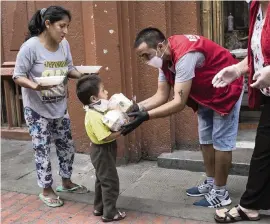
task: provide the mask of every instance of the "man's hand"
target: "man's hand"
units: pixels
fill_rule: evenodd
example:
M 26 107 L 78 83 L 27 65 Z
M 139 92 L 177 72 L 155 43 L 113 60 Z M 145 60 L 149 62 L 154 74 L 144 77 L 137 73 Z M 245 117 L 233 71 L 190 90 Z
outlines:
M 123 131 L 122 129 L 121 134 L 125 136 L 126 135 L 128 134 L 138 127 L 145 121 L 149 120 L 149 116 L 148 112 L 147 112 L 139 111 L 141 112 L 136 112 L 128 114 L 129 117 L 135 117 L 135 119 L 129 123 L 123 126 Z
M 253 87 L 251 88 L 256 88 L 261 89 L 265 88 L 270 87 L 270 66 L 266 66 L 255 73 L 253 79 L 257 81 L 255 82 L 249 86 Z
M 131 113 L 140 111 L 139 105 L 133 101 L 133 105 L 131 106 L 127 112 L 127 113 Z

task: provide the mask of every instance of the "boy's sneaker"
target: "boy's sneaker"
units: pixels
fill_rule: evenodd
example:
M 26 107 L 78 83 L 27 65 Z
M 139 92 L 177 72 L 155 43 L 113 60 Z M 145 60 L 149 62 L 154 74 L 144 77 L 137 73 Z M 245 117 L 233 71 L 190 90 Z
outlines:
M 217 208 L 229 205 L 232 202 L 229 196 L 229 194 L 227 190 L 226 190 L 224 194 L 220 194 L 222 193 L 218 190 L 212 189 L 208 195 L 207 193 L 203 199 L 199 201 L 194 203 L 193 205 L 198 206 L 213 208 Z
M 189 196 L 196 197 L 203 196 L 207 194 L 212 190 L 213 186 L 213 184 L 208 184 L 206 179 L 204 182 L 197 187 L 193 187 L 191 188 L 186 190 L 186 194 Z

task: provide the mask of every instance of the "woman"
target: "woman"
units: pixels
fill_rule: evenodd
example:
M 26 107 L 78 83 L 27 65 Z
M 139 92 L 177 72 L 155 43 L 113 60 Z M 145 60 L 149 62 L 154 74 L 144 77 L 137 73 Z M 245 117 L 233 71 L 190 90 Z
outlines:
M 39 85 L 34 81 L 35 77 L 58 76 L 64 76 L 68 78 L 79 78 L 83 75 L 76 71 L 72 64 L 72 59 L 69 45 L 65 37 L 68 32 L 71 15 L 69 11 L 59 6 L 51 6 L 46 9 L 38 10 L 33 16 L 28 25 L 29 33 L 26 41 L 22 46 L 17 56 L 13 77 L 15 83 L 22 87 L 22 94 L 24 109 L 24 115 L 32 140 L 35 156 L 38 184 L 44 191 L 38 196 L 45 204 L 51 207 L 63 206 L 63 202 L 56 194 L 52 188 L 53 183 L 50 158 L 50 150 L 51 142 L 54 141 L 59 162 L 60 169 L 59 173 L 62 178 L 62 186 L 57 187 L 57 191 L 67 192 L 86 193 L 87 189 L 84 187 L 73 183 L 70 178 L 72 173 L 72 166 L 74 159 L 75 148 L 72 140 L 69 115 L 67 111 L 67 81 L 57 86 L 43 86 Z
M 260 104 L 264 104 L 261 115 L 257 131 L 254 151 L 251 159 L 249 175 L 246 190 L 242 196 L 239 205 L 229 210 L 225 209 L 217 210 L 215 216 L 215 221 L 222 223 L 230 223 L 243 220 L 256 221 L 260 219 L 259 210 L 261 209 L 266 210 L 270 209 L 270 86 L 270 13 L 270 6 L 269 1 L 252 1 L 250 11 L 250 29 L 249 36 L 248 57 L 244 60 L 235 66 L 228 67 L 216 75 L 212 82 L 215 87 L 222 87 L 230 83 L 241 75 L 249 71 L 249 81 L 251 88 L 249 88 L 249 103 L 252 108 L 258 108 Z

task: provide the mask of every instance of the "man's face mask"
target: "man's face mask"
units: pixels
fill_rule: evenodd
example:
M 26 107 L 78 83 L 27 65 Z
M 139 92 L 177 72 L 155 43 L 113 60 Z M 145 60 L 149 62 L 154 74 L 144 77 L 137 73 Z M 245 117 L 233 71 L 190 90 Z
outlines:
M 168 45 L 167 45 L 164 51 L 160 57 L 157 56 L 157 52 L 158 52 L 156 49 L 156 55 L 147 62 L 147 64 L 156 68 L 162 68 L 163 63 L 163 59 L 162 59 L 166 50 L 167 50 Z M 162 42 L 163 43 L 165 40 Z

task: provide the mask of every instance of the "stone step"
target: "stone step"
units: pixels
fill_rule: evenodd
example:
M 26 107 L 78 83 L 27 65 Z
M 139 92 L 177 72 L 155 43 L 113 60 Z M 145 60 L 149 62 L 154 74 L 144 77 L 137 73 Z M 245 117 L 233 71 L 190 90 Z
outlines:
M 237 138 L 237 141 L 236 145 L 237 149 L 233 151 L 232 167 L 229 174 L 247 176 L 249 171 L 250 160 L 254 149 L 255 143 L 256 130 L 239 130 Z M 163 153 L 158 157 L 157 162 L 158 166 L 163 168 L 174 169 L 178 169 L 187 170 L 195 172 L 205 172 L 203 161 L 202 152 L 198 151 L 177 150 L 171 153 Z
M 200 151 L 183 151 L 179 150 L 171 153 L 164 153 L 159 156 L 157 160 L 157 163 L 159 167 L 171 169 L 176 169 L 187 170 L 195 172 L 204 172 L 205 170 L 204 168 L 202 155 Z M 240 148 L 241 149 L 237 148 L 239 149 L 233 151 L 232 167 L 230 171 L 230 174 L 235 175 L 247 176 L 249 171 L 249 167 L 250 161 L 253 151 L 253 149 L 245 148 L 246 149 Z

